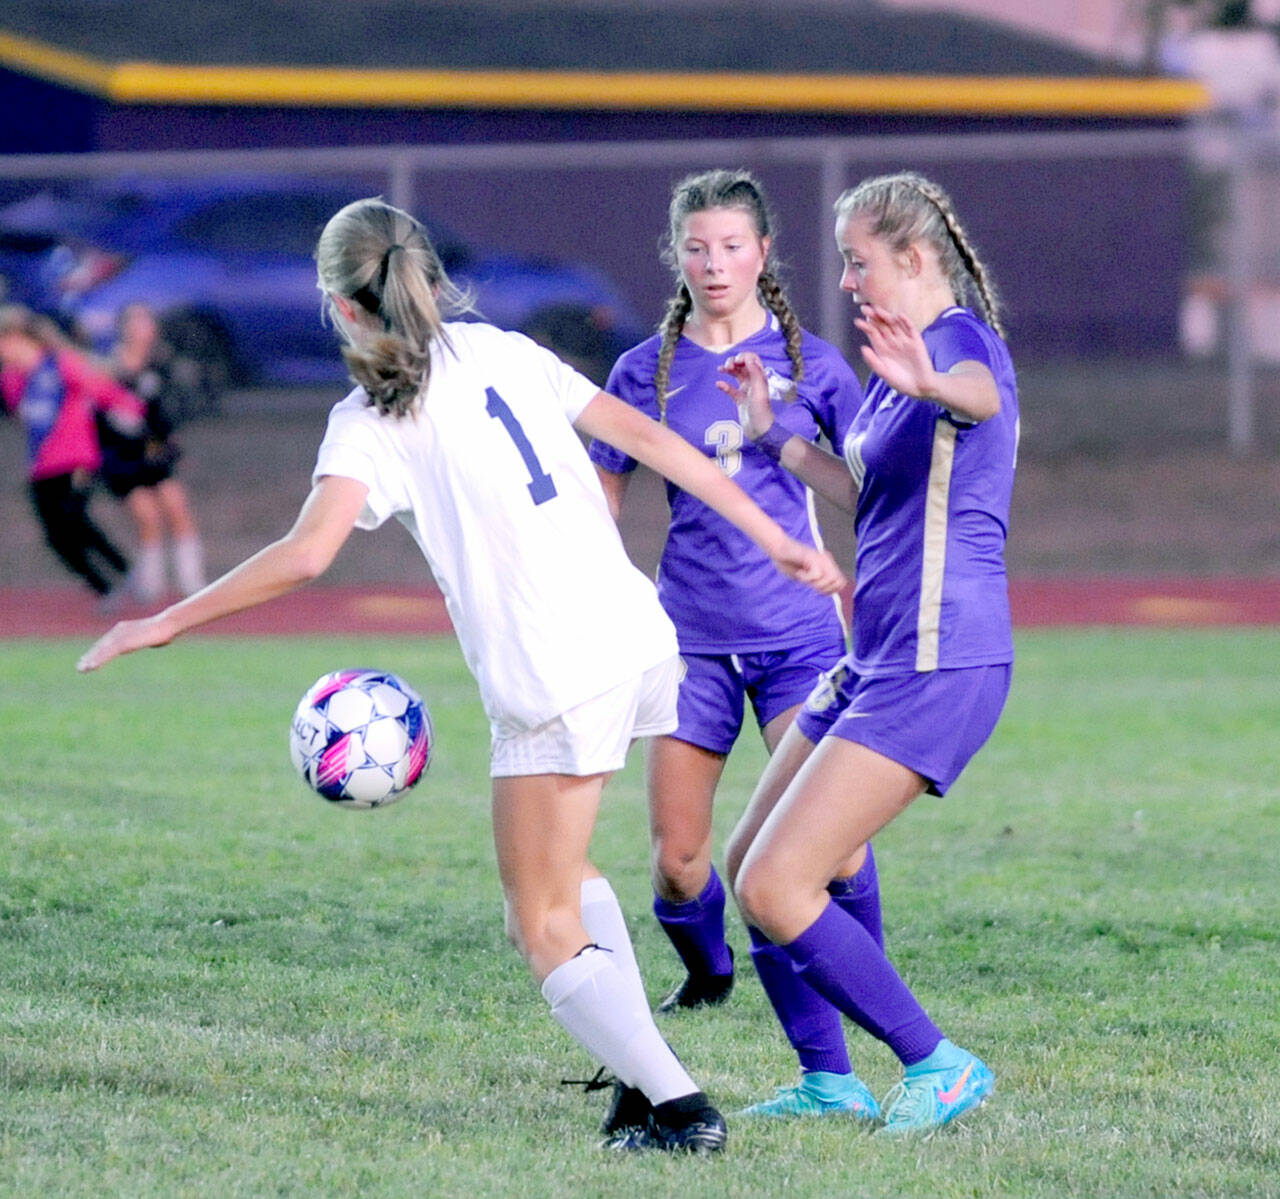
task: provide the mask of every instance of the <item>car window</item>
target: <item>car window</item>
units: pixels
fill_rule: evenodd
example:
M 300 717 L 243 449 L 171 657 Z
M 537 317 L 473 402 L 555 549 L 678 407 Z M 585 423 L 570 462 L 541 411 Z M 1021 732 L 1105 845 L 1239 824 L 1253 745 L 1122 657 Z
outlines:
M 212 201 L 174 226 L 177 237 L 200 248 L 220 253 L 271 253 L 285 255 L 310 255 L 326 220 L 340 205 L 320 196 L 308 194 L 265 194 L 229 197 Z

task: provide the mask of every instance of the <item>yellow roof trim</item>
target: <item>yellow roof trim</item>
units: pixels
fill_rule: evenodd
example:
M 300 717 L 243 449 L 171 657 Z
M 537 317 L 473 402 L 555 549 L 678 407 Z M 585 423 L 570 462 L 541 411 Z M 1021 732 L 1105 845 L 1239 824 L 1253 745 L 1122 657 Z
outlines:
M 109 88 L 113 69 L 105 64 L 0 30 L 0 65 L 7 66 L 16 71 L 63 83 L 88 91 L 105 94 Z
M 1207 105 L 1208 91 L 1195 81 L 1163 78 L 870 75 L 552 71 L 474 71 L 195 66 L 138 62 L 103 64 L 0 32 L 0 63 L 123 103 L 361 107 L 606 109 L 869 112 L 1005 115 L 1178 116 Z

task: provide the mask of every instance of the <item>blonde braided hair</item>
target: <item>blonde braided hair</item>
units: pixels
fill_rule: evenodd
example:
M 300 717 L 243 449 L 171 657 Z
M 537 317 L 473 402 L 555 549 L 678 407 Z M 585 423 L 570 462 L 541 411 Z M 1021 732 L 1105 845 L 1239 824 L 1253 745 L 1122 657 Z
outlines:
M 1001 316 L 1002 306 L 993 280 L 978 256 L 956 214 L 949 196 L 940 186 L 916 172 L 901 172 L 866 180 L 841 195 L 835 205 L 835 212 L 842 220 L 856 215 L 869 219 L 869 233 L 886 241 L 895 252 L 902 252 L 913 242 L 921 240 L 934 247 L 956 302 L 963 303 L 972 291 L 986 323 L 1002 338 L 1005 334 Z

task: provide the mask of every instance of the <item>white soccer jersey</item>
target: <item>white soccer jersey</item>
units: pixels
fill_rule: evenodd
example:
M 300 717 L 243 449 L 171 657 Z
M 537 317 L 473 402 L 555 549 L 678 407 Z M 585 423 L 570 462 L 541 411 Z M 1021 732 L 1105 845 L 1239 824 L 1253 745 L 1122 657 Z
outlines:
M 393 515 L 401 520 L 421 548 L 444 595 L 466 662 L 475 676 L 495 736 L 506 737 L 533 728 L 676 654 L 675 630 L 657 600 L 655 587 L 628 559 L 593 467 L 572 423 L 600 389 L 529 338 L 479 323 L 448 323 L 452 351 L 436 346 L 428 388 L 409 416 L 379 416 L 359 387 L 332 409 L 313 475 L 355 478 L 370 490 L 357 526 L 372 530 Z

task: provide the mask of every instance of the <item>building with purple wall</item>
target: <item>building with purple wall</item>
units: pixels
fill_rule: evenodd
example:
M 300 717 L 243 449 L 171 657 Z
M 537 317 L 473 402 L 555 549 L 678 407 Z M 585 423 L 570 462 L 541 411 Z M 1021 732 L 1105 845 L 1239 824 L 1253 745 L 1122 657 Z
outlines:
M 786 6 L 697 0 L 681 6 L 591 0 L 546 4 L 481 0 L 449 5 L 388 0 L 336 5 L 322 0 L 230 1 L 198 7 L 157 0 L 89 0 L 52 6 L 37 0 L 8 0 L 0 20 L 0 154 L 351 146 L 528 144 L 702 139 L 889 138 L 915 134 L 1088 133 L 1177 128 L 1204 98 L 1195 84 L 1153 76 L 1003 27 L 968 18 L 895 10 L 864 0 L 836 5 L 816 0 Z M 1188 185 L 1183 155 L 1173 142 L 1167 151 L 1124 158 L 1111 151 L 1045 159 L 971 156 L 868 161 L 858 174 L 910 166 L 935 175 L 951 192 L 1006 294 L 1012 339 L 1022 353 L 1103 355 L 1174 349 L 1185 259 Z M 655 255 L 670 185 L 683 170 L 656 159 L 652 165 L 595 173 L 530 171 L 515 177 L 459 176 L 448 189 L 431 184 L 427 201 L 470 236 L 513 250 L 585 257 L 615 277 L 647 319 L 657 320 L 670 281 Z M 798 309 L 813 325 L 825 285 L 815 264 L 830 219 L 817 166 L 760 170 L 782 219 L 782 248 Z

